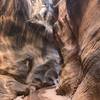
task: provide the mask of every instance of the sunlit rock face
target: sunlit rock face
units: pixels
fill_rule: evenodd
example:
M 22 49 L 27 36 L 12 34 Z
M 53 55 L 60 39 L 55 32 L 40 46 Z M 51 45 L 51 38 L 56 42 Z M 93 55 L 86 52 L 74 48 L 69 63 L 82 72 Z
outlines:
M 50 21 L 53 17 L 52 16 L 54 9 L 51 10 L 51 8 L 45 4 L 45 1 L 38 0 L 34 1 L 28 0 L 0 0 L 0 51 L 0 74 L 1 74 L 3 78 L 1 78 L 0 82 L 1 86 L 0 91 L 2 91 L 2 88 L 6 91 L 7 88 L 7 92 L 1 92 L 5 95 L 0 94 L 0 98 L 3 100 L 11 98 L 11 99 L 16 97 L 18 95 L 26 95 L 29 93 L 31 85 L 36 87 L 37 89 L 43 87 L 50 85 L 54 85 L 56 83 L 56 79 L 58 79 L 58 75 L 60 70 L 60 58 L 58 50 L 59 48 L 55 43 L 55 38 L 54 40 L 52 24 Z M 9 83 L 9 81 L 12 81 L 10 85 L 4 86 Z M 46 14 L 48 13 L 50 8 L 50 15 Z M 21 88 L 17 86 L 21 85 L 22 88 Z M 48 15 L 49 17 L 46 16 Z

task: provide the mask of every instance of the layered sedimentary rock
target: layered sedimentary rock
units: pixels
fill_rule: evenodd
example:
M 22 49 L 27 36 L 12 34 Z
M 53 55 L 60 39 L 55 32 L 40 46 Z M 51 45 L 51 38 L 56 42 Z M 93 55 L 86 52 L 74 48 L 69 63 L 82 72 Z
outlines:
M 5 100 L 11 100 L 21 95 L 29 95 L 31 90 L 40 89 L 38 88 L 49 86 L 56 84 L 56 79 L 58 79 L 58 76 L 60 68 L 60 58 L 58 50 L 58 48 L 55 44 L 55 40 L 53 34 L 53 30 L 52 25 L 55 20 L 52 14 L 53 14 L 52 2 L 51 1 L 50 6 L 48 1 L 48 5 L 44 2 L 40 0 L 33 1 L 29 0 L 0 0 L 0 51 L 0 73 L 1 77 L 0 82 L 0 89 L 1 93 L 0 95 L 0 99 Z
M 1 92 L 0 97 L 3 100 L 7 100 L 16 98 L 16 96 L 21 96 L 22 99 L 24 94 L 24 96 L 29 95 L 29 98 L 32 99 L 35 90 L 40 88 L 49 86 L 57 83 L 56 79 L 58 79 L 59 75 L 60 67 L 61 65 L 60 79 L 58 87 L 56 91 L 58 95 L 66 95 L 66 98 L 69 97 L 73 100 L 99 100 L 100 96 L 100 67 L 99 69 L 100 63 L 100 22 L 100 4 L 99 0 L 83 0 L 85 1 L 79 0 L 8 0 L 0 0 L 0 59 L 0 90 Z M 40 99 L 43 97 L 38 98 L 38 92 L 36 98 Z M 20 88 L 21 85 L 21 90 Z
M 62 94 L 63 95 L 65 94 L 70 96 L 71 94 L 72 100 L 99 100 L 100 96 L 99 94 L 100 92 L 100 66 L 100 61 L 99 63 L 100 57 L 100 16 L 100 11 L 99 13 L 100 7 L 100 2 L 97 0 L 83 0 L 85 1 L 79 0 L 75 0 L 77 1 L 71 0 L 66 0 L 66 9 L 67 14 L 65 16 L 65 13 L 60 16 L 59 19 L 60 19 L 63 21 L 59 24 L 58 22 L 58 26 L 60 26 L 60 31 L 58 31 L 58 37 L 63 43 L 64 44 L 61 49 L 62 49 L 62 53 L 64 60 L 64 65 L 62 68 L 60 83 L 60 86 L 58 90 L 57 89 L 58 94 Z M 67 36 L 64 36 L 63 38 L 63 34 Z M 63 17 L 65 20 L 62 20 Z M 60 38 L 61 36 L 62 34 L 62 38 Z M 67 25 L 66 23 L 67 21 Z

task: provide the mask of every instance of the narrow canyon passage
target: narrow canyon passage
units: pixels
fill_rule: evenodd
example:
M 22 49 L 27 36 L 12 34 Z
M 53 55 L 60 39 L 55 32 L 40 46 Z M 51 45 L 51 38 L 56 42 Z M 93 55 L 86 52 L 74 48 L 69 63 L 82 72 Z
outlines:
M 100 1 L 98 0 L 0 0 L 0 100 L 100 100 Z

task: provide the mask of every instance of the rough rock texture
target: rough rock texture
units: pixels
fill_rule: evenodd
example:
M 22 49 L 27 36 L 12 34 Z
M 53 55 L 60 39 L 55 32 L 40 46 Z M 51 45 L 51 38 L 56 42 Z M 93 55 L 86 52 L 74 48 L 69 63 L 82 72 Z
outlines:
M 0 99 L 5 100 L 11 100 L 17 97 L 18 96 L 26 96 L 30 94 L 31 90 L 34 91 L 42 87 L 45 87 L 57 84 L 58 76 L 60 69 L 60 57 L 59 53 L 58 48 L 55 44 L 55 40 L 53 34 L 53 30 L 52 25 L 55 21 L 54 17 L 53 16 L 54 10 L 51 6 L 53 5 L 53 2 L 46 2 L 46 4 L 40 0 L 33 1 L 29 0 L 0 0 Z
M 45 88 L 41 89 L 38 91 L 34 93 L 30 96 L 23 98 L 24 97 L 19 97 L 14 100 L 71 100 L 71 99 L 65 96 L 56 95 L 56 91 L 54 90 L 57 90 L 53 87 L 47 87 L 49 88 Z
M 98 0 L 0 0 L 0 99 L 3 100 L 57 100 L 65 100 L 69 99 L 74 100 L 100 100 L 100 1 Z M 50 87 L 50 89 L 45 87 L 47 87 L 55 84 L 59 88 L 57 89 Z M 59 95 L 67 95 L 65 96 L 57 96 Z M 62 66 L 61 71 L 60 70 L 60 66 Z M 60 82 L 59 79 L 58 81 L 60 75 Z M 59 83 L 56 82 L 59 81 Z
M 63 57 L 64 59 L 64 65 L 62 66 L 62 70 L 61 74 L 60 83 L 59 89 L 57 90 L 58 94 L 64 95 L 64 94 L 68 95 L 72 95 L 72 100 L 99 100 L 100 98 L 100 54 L 100 2 L 97 0 L 83 0 L 85 1 L 79 0 L 65 0 L 66 4 L 67 14 L 61 14 L 63 15 L 58 18 L 61 19 L 61 20 L 58 24 L 60 30 L 58 30 L 58 36 L 63 44 L 62 49 L 61 47 Z M 64 18 L 62 21 L 62 16 Z M 65 9 L 63 6 L 62 9 Z

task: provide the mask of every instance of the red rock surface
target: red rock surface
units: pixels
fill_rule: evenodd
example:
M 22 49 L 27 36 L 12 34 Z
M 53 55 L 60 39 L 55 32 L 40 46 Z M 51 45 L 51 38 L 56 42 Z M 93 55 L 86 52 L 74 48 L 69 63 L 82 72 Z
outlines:
M 29 99 L 27 100 L 69 100 L 64 96 L 62 96 L 56 95 L 55 88 L 49 88 L 47 89 L 42 89 L 40 90 L 36 93 Z M 34 99 L 34 97 L 35 97 L 35 98 Z
M 32 96 L 29 96 L 23 99 L 20 98 L 22 97 L 20 97 L 14 100 L 71 100 L 71 99 L 65 96 L 56 95 L 55 88 L 56 87 L 50 87 L 48 88 L 44 88 L 37 91 L 32 94 Z

